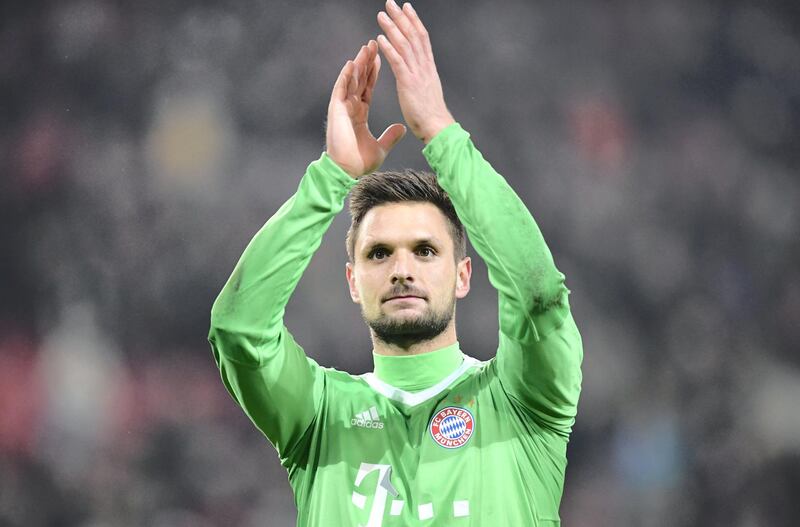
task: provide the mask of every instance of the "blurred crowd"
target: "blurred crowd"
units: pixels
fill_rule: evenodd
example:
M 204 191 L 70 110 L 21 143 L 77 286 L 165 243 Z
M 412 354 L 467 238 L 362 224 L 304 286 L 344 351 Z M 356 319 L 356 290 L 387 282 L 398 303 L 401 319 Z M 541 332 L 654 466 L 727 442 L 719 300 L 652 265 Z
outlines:
M 272 447 L 224 391 L 206 339 L 211 304 L 250 238 L 295 190 L 306 166 L 324 150 L 324 120 L 330 90 L 342 64 L 379 31 L 374 18 L 382 3 L 350 0 L 329 3 L 180 0 L 69 0 L 28 2 L 8 0 L 0 11 L 0 526 L 290 526 L 296 518 L 287 478 Z M 415 6 L 428 27 L 449 107 L 493 166 L 508 180 L 532 211 L 571 290 L 570 301 L 585 343 L 584 382 L 561 510 L 563 526 L 787 526 L 800 524 L 800 35 L 800 10 L 796 2 L 589 1 L 515 2 L 425 2 Z M 369 333 L 346 290 L 344 237 L 350 218 L 338 216 L 289 303 L 285 322 L 307 353 L 324 365 L 360 374 L 372 369 Z M 497 299 L 478 255 L 470 248 L 474 269 L 472 293 L 458 305 L 459 339 L 463 351 L 482 360 L 493 356 L 497 343 Z M 369 121 L 376 133 L 401 118 L 390 69 L 384 66 Z M 387 161 L 386 168 L 425 167 L 420 143 L 409 135 Z

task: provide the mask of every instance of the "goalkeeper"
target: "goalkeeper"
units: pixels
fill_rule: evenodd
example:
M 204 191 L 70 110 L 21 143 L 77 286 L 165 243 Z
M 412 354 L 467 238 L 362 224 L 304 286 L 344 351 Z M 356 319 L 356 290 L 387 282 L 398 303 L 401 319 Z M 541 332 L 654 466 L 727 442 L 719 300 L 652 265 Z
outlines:
M 390 0 L 377 19 L 383 33 L 344 65 L 334 86 L 328 110 L 326 152 L 310 164 L 296 191 L 252 238 L 212 308 L 209 340 L 226 389 L 278 451 L 293 490 L 301 526 L 557 526 L 566 465 L 566 446 L 574 423 L 581 382 L 582 343 L 568 304 L 569 291 L 533 218 L 516 193 L 483 157 L 446 107 L 427 32 L 410 3 L 400 7 Z M 322 367 L 307 356 L 282 321 L 286 304 L 323 237 L 351 190 L 346 272 L 350 292 L 371 332 L 374 371 L 360 376 Z M 466 255 L 465 229 L 477 253 L 484 259 L 499 300 L 499 340 L 496 356 L 484 363 L 469 356 L 471 344 L 457 341 L 454 304 L 470 292 L 471 260 Z M 422 152 L 434 173 L 374 173 L 407 129 L 396 122 L 376 140 L 367 127 L 368 110 L 381 63 L 379 49 L 394 73 L 402 115 L 413 134 L 425 144 Z

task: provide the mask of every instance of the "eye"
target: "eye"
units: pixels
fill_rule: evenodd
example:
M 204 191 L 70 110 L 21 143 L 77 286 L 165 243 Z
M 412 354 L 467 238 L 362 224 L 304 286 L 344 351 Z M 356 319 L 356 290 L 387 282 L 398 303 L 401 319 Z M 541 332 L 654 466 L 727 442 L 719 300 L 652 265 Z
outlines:
M 423 256 L 431 256 L 435 255 L 435 251 L 430 247 L 424 246 L 419 249 L 420 254 L 421 253 L 426 252 L 429 254 L 423 254 Z
M 382 253 L 386 253 L 386 251 L 382 248 L 378 248 L 373 251 L 366 257 L 369 259 L 375 259 L 377 254 Z

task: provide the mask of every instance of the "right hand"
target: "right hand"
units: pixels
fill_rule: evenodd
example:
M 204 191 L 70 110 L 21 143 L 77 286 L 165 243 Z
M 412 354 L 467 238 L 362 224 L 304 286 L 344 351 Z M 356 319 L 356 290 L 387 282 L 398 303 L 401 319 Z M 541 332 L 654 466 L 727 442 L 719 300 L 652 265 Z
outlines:
M 406 127 L 399 123 L 391 124 L 377 140 L 370 131 L 367 123 L 369 107 L 380 67 L 380 60 L 377 43 L 371 39 L 368 44 L 362 47 L 354 60 L 347 61 L 335 83 L 328 109 L 326 136 L 327 155 L 352 177 L 356 179 L 379 168 L 389 152 L 405 135 Z

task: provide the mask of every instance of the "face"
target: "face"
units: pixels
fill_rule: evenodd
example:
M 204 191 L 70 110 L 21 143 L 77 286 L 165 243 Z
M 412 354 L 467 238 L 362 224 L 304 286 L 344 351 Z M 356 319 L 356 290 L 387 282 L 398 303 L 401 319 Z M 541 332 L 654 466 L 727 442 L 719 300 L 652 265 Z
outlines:
M 454 316 L 456 298 L 464 298 L 468 294 L 471 271 L 471 260 L 468 256 L 456 264 L 454 260 L 454 247 L 446 216 L 432 203 L 401 202 L 385 204 L 370 209 L 363 219 L 357 234 L 354 255 L 355 266 L 347 262 L 346 273 L 352 299 L 361 306 L 362 316 L 378 337 L 385 342 L 405 347 L 416 342 L 431 339 L 446 330 Z

